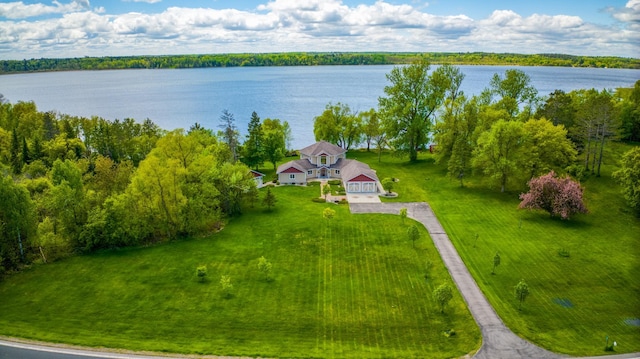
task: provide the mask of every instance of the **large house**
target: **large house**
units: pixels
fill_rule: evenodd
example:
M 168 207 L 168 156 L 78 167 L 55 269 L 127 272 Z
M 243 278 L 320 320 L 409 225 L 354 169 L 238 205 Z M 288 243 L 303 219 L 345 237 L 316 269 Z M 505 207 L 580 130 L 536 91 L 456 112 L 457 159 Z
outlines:
M 278 180 L 280 184 L 305 184 L 308 180 L 319 179 L 341 179 L 344 187 L 348 193 L 375 193 L 379 192 L 379 181 L 375 171 L 370 168 L 367 164 L 351 159 L 346 159 L 346 150 L 340 147 L 325 141 L 321 141 L 300 150 L 300 159 L 288 162 L 279 166 L 277 170 Z

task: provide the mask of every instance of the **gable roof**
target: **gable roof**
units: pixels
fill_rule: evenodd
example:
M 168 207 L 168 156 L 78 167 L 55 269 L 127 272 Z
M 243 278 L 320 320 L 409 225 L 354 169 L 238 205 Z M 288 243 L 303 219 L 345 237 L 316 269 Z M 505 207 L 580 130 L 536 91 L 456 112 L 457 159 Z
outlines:
M 366 164 L 356 160 L 343 159 L 341 169 L 341 176 L 344 182 L 354 181 L 379 181 L 375 171 L 373 170 Z M 369 178 L 368 180 L 362 176 L 365 176 Z
M 318 156 L 322 154 L 329 155 L 337 155 L 346 153 L 346 150 L 340 147 L 330 143 L 326 141 L 320 141 L 315 143 L 300 150 L 301 154 L 309 156 Z
M 280 173 L 305 172 L 309 169 L 317 168 L 306 159 L 298 159 L 300 160 L 295 160 L 287 162 L 279 166 L 278 167 L 276 173 Z M 291 171 L 291 169 L 298 170 L 296 171 Z

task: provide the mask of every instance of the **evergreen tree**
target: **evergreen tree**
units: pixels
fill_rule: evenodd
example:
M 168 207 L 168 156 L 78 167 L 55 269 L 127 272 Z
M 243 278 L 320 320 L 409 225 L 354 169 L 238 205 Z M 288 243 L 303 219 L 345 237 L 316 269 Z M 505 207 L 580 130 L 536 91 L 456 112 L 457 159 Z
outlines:
M 237 128 L 235 124 L 235 119 L 232 113 L 225 109 L 220 117 L 221 123 L 218 127 L 222 129 L 222 136 L 225 142 L 228 146 L 231 152 L 233 161 L 237 161 L 238 158 L 239 136 Z
M 267 191 L 263 199 L 263 204 L 267 207 L 268 211 L 271 211 L 272 207 L 274 207 L 277 200 L 275 196 L 272 192 L 270 188 L 271 187 L 267 187 Z
M 42 158 L 43 156 L 43 150 L 41 142 L 40 137 L 36 136 L 34 139 L 32 154 L 31 159 L 33 160 L 37 160 Z
M 22 167 L 22 161 L 20 157 L 20 147 L 17 135 L 15 128 L 12 132 L 10 147 L 10 161 L 12 170 L 14 174 L 20 174 Z
M 29 164 L 31 161 L 31 157 L 29 153 L 28 144 L 27 146 L 26 138 L 23 137 L 22 142 L 22 163 L 25 164 Z
M 259 165 L 261 165 L 264 161 L 263 135 L 262 130 L 262 126 L 260 122 L 260 118 L 254 110 L 248 125 L 248 134 L 244 143 L 243 150 L 243 162 L 249 167 L 257 170 Z

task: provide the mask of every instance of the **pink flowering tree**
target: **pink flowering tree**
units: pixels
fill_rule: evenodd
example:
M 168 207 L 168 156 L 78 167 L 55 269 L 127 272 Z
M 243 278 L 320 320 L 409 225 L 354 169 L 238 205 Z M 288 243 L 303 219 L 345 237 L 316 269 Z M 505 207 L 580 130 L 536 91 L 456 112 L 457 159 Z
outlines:
M 547 174 L 530 180 L 528 184 L 530 189 L 528 193 L 524 193 L 520 195 L 521 202 L 518 207 L 521 209 L 539 209 L 547 211 L 553 216 L 557 216 L 565 220 L 570 218 L 573 214 L 580 213 L 588 213 L 587 209 L 583 201 L 583 190 L 580 184 L 569 177 L 558 178 L 553 170 Z

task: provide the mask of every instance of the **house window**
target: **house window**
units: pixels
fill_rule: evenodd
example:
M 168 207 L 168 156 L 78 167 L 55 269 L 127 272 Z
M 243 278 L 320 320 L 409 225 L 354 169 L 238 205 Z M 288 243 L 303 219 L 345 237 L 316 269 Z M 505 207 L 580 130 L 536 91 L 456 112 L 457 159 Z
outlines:
M 338 175 L 340 174 L 340 170 L 336 169 L 335 170 L 335 174 Z
M 289 179 L 295 179 L 295 174 L 290 174 L 289 177 Z
M 307 174 L 309 175 L 313 175 L 313 170 L 308 170 Z
M 327 157 L 325 156 L 321 156 L 320 159 L 321 164 L 325 165 L 326 163 L 327 165 Z

